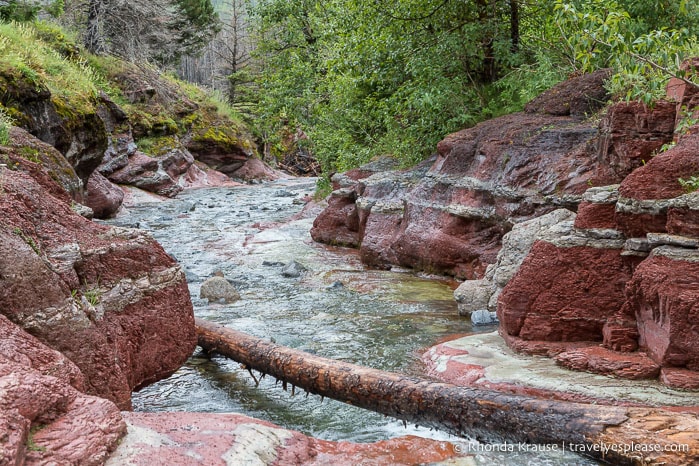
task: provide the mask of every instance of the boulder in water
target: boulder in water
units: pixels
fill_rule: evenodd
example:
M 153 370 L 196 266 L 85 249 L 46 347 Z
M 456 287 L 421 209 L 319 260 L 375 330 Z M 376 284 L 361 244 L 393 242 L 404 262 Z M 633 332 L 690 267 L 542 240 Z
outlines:
M 203 299 L 208 299 L 209 302 L 216 302 L 231 303 L 240 299 L 240 296 L 235 287 L 222 276 L 217 275 L 208 279 L 201 285 L 200 296 Z

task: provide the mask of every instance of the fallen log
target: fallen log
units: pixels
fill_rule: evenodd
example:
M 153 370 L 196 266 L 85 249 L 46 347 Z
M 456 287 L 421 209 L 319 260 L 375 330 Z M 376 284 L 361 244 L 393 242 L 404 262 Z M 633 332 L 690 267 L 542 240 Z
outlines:
M 557 401 L 507 394 L 495 391 L 456 386 L 369 368 L 317 356 L 289 348 L 200 319 L 196 319 L 198 343 L 206 352 L 222 354 L 249 368 L 274 377 L 311 393 L 334 399 L 410 422 L 446 431 L 459 436 L 503 444 L 516 444 L 517 448 L 527 448 L 527 444 L 552 445 L 617 465 L 638 465 L 659 464 L 686 465 L 699 464 L 699 417 L 686 413 L 677 413 L 655 408 L 632 408 Z

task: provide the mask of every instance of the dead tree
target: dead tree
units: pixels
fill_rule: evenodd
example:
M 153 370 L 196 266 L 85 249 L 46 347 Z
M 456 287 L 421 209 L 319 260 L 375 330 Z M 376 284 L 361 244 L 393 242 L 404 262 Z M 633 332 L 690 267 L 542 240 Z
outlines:
M 457 386 L 378 370 L 324 358 L 281 346 L 201 319 L 196 319 L 198 342 L 204 350 L 221 354 L 245 365 L 250 371 L 255 370 L 307 391 L 424 426 L 434 427 L 461 436 L 470 436 L 484 441 L 532 444 L 556 444 L 616 465 L 667 464 L 692 464 L 699 459 L 699 418 L 695 415 L 665 411 L 661 409 L 618 407 L 566 402 L 512 395 L 494 391 Z M 624 451 L 624 445 L 661 445 L 660 451 Z

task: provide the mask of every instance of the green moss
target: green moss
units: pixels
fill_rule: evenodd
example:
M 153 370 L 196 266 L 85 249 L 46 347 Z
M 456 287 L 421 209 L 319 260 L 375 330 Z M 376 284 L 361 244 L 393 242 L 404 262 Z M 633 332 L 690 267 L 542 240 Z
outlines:
M 0 145 L 7 145 L 10 140 L 9 130 L 13 124 L 13 119 L 5 109 L 5 108 L 0 105 Z
M 31 427 L 27 440 L 26 445 L 28 451 L 41 452 L 46 452 L 46 447 L 38 445 L 35 442 L 34 437 L 36 433 L 43 429 L 46 425 L 39 424 Z
M 229 134 L 224 128 L 218 127 L 210 127 L 202 134 L 196 135 L 194 139 L 201 142 L 207 142 L 214 143 L 220 147 L 234 149 L 238 144 L 238 138 L 233 134 Z
M 36 149 L 28 146 L 24 146 L 19 149 L 19 155 L 26 160 L 36 163 L 40 163 L 41 161 L 40 152 Z
M 136 141 L 138 148 L 147 155 L 155 156 L 159 156 L 167 154 L 170 151 L 180 146 L 180 144 L 176 136 L 172 135 L 167 136 L 155 137 L 148 137 L 140 139 Z

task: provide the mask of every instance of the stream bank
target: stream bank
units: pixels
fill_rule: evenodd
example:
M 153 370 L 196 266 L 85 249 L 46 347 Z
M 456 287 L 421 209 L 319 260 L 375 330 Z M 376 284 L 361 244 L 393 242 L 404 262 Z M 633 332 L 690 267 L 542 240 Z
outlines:
M 453 296 L 454 282 L 443 277 L 414 273 L 406 269 L 377 270 L 364 267 L 356 251 L 314 243 L 308 233 L 317 209 L 306 203 L 315 186 L 313 180 L 295 179 L 241 187 L 186 190 L 175 199 L 159 200 L 140 193 L 122 216 L 108 223 L 145 228 L 183 265 L 197 316 L 304 351 L 365 366 L 413 374 L 425 373 L 420 357 L 426 348 L 454 334 L 467 334 L 475 331 L 468 319 L 458 315 Z M 265 377 L 257 388 L 253 379 L 238 364 L 220 357 L 209 359 L 197 352 L 171 377 L 133 394 L 135 414 L 125 414 L 132 433 L 145 426 L 149 431 L 167 435 L 168 417 L 183 430 L 188 423 L 179 412 L 202 413 L 240 413 L 313 436 L 318 442 L 329 440 L 361 444 L 340 443 L 347 449 L 364 449 L 363 460 L 340 460 L 340 464 L 412 464 L 398 461 L 397 456 L 371 459 L 370 451 L 385 449 L 395 452 L 386 445 L 399 444 L 404 452 L 418 447 L 430 451 L 442 448 L 465 451 L 470 444 L 462 439 L 416 427 L 335 401 L 298 393 L 284 392 L 279 384 Z M 500 452 L 491 450 L 461 457 L 448 464 L 516 464 L 591 465 L 596 463 L 567 452 Z M 229 304 L 211 303 L 199 297 L 202 282 L 218 270 L 235 286 L 242 299 Z M 301 263 L 307 270 L 300 277 L 283 277 L 283 265 L 293 261 Z M 147 446 L 127 436 L 130 454 L 120 449 L 116 455 L 143 455 Z M 161 421 L 147 420 L 140 415 L 162 416 Z M 159 431 L 153 424 L 159 422 L 163 425 Z M 479 330 L 494 331 L 491 326 Z M 402 438 L 412 434 L 412 440 Z

